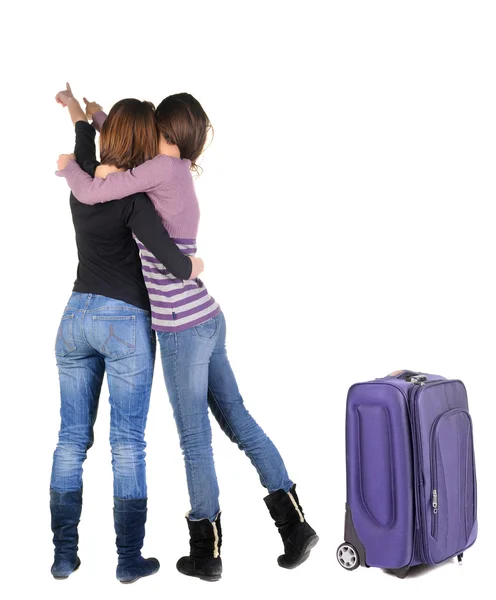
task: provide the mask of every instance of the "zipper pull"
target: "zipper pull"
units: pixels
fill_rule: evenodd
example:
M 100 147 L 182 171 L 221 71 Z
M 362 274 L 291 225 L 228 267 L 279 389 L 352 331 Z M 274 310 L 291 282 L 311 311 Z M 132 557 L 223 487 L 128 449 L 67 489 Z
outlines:
M 434 489 L 432 492 L 432 503 L 433 513 L 436 514 L 437 514 L 438 508 L 438 497 L 437 490 Z

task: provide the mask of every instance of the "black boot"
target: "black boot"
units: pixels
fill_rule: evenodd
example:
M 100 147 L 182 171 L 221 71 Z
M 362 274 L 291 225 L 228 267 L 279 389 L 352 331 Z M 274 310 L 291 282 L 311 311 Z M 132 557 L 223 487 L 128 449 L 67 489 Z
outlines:
M 289 569 L 295 568 L 304 562 L 309 556 L 311 550 L 317 543 L 319 539 L 316 533 L 305 520 L 303 511 L 295 491 L 296 485 L 294 485 L 291 490 L 287 493 L 282 490 L 277 490 L 264 498 L 266 504 L 283 540 L 284 546 L 284 554 L 278 557 L 279 566 Z
M 80 566 L 80 560 L 77 554 L 78 548 L 78 526 L 80 518 L 82 506 L 82 490 L 61 493 L 50 489 L 51 526 L 53 533 L 53 542 L 55 547 L 54 558 L 54 562 L 51 568 L 51 573 L 55 579 L 65 579 Z
M 196 577 L 206 581 L 217 581 L 221 579 L 222 569 L 222 561 L 220 555 L 222 540 L 221 522 L 219 513 L 213 523 L 206 519 L 198 521 L 194 521 L 187 519 L 190 535 L 190 556 L 180 558 L 176 566 L 179 572 L 186 575 Z
M 156 573 L 160 567 L 159 561 L 154 558 L 144 559 L 141 554 L 145 532 L 145 525 L 147 513 L 147 499 L 123 499 L 114 497 L 114 523 L 116 535 L 116 542 L 118 557 L 118 565 L 116 571 L 116 577 L 122 583 L 132 583 L 143 577 Z

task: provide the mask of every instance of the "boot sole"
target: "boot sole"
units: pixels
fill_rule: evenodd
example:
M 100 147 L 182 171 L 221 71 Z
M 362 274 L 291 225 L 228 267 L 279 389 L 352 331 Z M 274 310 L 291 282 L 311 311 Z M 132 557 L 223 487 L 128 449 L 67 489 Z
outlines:
M 131 584 L 143 578 L 151 576 L 157 573 L 158 571 L 158 570 L 153 573 L 148 574 L 137 577 L 135 579 L 124 581 L 119 580 L 119 582 L 125 585 Z
M 150 573 L 146 575 L 142 575 L 135 578 L 131 580 L 127 580 L 123 581 L 124 580 L 117 580 L 121 583 L 125 585 L 131 584 L 143 578 L 151 576 L 155 574 L 160 570 L 158 569 L 152 573 Z
M 69 575 L 65 576 L 57 576 L 53 575 L 53 578 L 56 580 L 64 580 L 69 578 L 74 572 L 78 570 L 81 564 L 81 562 L 79 558 L 74 569 Z
M 218 576 L 199 576 L 198 578 L 203 581 L 211 582 L 215 582 L 221 580 L 221 576 L 220 575 Z
M 182 574 L 180 575 L 186 575 L 186 577 L 193 577 L 196 579 L 200 579 L 203 581 L 209 581 L 212 583 L 215 581 L 220 581 L 218 580 L 222 579 L 222 575 L 195 575 L 188 573 L 181 573 L 181 571 L 178 572 Z
M 202 580 L 202 581 L 213 582 L 219 581 L 222 577 L 222 575 L 214 575 L 210 576 L 206 575 L 198 575 L 194 574 L 184 573 L 178 570 L 178 572 L 185 576 Z
M 290 564 L 282 564 L 278 561 L 279 566 L 286 569 L 293 569 L 299 566 L 305 562 L 309 558 L 311 550 L 318 544 L 319 538 L 316 534 L 307 540 L 302 548 L 302 552 L 299 559 L 295 562 Z

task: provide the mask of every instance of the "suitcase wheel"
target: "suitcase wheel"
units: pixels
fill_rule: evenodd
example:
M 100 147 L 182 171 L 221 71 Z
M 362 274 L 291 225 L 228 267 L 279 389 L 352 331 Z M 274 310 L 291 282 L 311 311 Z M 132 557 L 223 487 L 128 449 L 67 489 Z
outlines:
M 338 562 L 343 568 L 350 571 L 354 570 L 360 566 L 358 553 L 354 546 L 344 541 L 338 548 L 336 554 Z

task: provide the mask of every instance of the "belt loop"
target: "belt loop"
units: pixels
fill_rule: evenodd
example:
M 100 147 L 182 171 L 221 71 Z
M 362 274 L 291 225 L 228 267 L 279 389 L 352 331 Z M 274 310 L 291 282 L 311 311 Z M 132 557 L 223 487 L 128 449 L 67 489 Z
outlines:
M 88 309 L 89 304 L 92 298 L 92 294 L 87 294 L 87 298 L 83 311 L 84 314 Z

